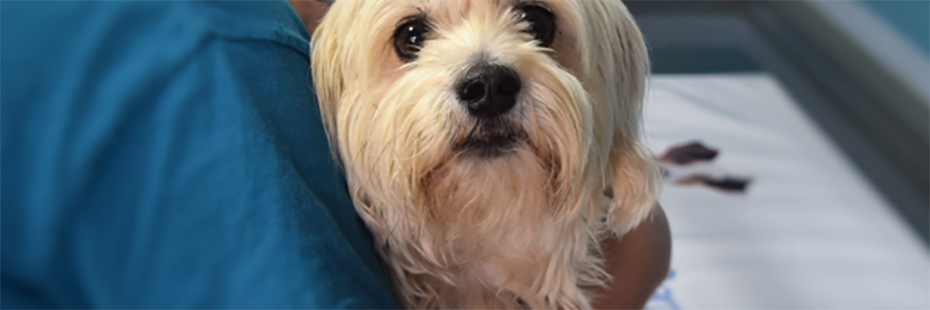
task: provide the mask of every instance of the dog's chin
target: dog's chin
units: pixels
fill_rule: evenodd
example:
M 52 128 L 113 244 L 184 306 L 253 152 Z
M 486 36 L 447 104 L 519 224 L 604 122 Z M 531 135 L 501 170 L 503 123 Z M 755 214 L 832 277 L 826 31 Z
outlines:
M 462 155 L 470 157 L 475 157 L 483 159 L 491 159 L 506 156 L 515 152 L 524 142 L 522 138 L 515 134 L 497 135 L 481 137 L 471 137 L 465 140 L 461 145 L 457 147 L 457 151 Z

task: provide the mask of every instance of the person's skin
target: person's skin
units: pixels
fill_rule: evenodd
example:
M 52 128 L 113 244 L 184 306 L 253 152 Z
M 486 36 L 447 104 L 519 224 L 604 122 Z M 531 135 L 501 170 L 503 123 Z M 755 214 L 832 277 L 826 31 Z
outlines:
M 670 229 L 664 212 L 660 206 L 656 205 L 650 217 L 622 238 L 610 238 L 604 241 L 603 253 L 606 261 L 605 267 L 613 279 L 604 287 L 591 288 L 594 293 L 593 308 L 598 309 L 642 309 L 651 295 L 665 278 L 669 270 L 671 251 Z M 288 0 L 311 34 L 312 34 L 328 9 L 328 4 L 318 0 Z
M 294 10 L 303 22 L 307 28 L 308 32 L 312 35 L 322 18 L 328 10 L 329 6 L 325 1 L 315 0 L 288 0 L 288 1 Z
M 671 255 L 671 237 L 669 224 L 662 208 L 657 204 L 652 211 L 652 214 L 633 230 L 619 239 L 611 238 L 603 243 L 603 253 L 606 260 L 606 269 L 613 279 L 606 287 L 598 287 L 593 289 L 595 298 L 591 306 L 596 309 L 642 309 L 652 294 L 666 277 L 669 270 Z

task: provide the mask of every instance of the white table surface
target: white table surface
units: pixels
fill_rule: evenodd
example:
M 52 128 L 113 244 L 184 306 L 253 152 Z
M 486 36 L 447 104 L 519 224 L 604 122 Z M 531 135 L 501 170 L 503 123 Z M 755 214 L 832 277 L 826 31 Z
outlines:
M 695 140 L 720 151 L 713 165 L 735 175 L 752 177 L 753 181 L 745 194 L 727 194 L 702 186 L 665 185 L 660 199 L 671 224 L 673 239 L 673 274 L 657 292 L 647 308 L 658 309 L 871 309 L 930 308 L 930 256 L 927 249 L 892 208 L 832 143 L 773 78 L 765 74 L 717 74 L 711 75 L 654 75 L 645 105 L 645 143 L 655 154 L 662 154 L 669 146 Z

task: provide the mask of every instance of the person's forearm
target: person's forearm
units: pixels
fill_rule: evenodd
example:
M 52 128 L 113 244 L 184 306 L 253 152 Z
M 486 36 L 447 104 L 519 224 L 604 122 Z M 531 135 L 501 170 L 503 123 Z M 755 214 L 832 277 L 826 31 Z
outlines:
M 606 240 L 604 245 L 605 267 L 614 279 L 605 287 L 596 288 L 592 304 L 595 309 L 642 309 L 653 292 L 662 282 L 668 273 L 671 255 L 671 239 L 669 226 L 663 210 L 657 205 L 647 219 L 636 228 L 621 239 L 613 238 Z

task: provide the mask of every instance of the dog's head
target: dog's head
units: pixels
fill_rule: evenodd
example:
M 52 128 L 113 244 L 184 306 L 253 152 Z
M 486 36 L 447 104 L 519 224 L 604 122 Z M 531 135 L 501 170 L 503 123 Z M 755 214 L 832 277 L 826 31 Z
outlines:
M 613 199 L 609 220 L 620 234 L 633 227 L 651 206 L 655 189 L 654 170 L 638 144 L 643 95 L 648 67 L 647 51 L 635 24 L 620 0 L 337 0 L 313 36 L 312 69 L 323 118 L 330 140 L 346 169 L 352 194 L 363 216 L 376 231 L 395 234 L 404 228 L 378 225 L 411 225 L 450 218 L 454 214 L 462 222 L 460 210 L 470 203 L 483 204 L 483 197 L 508 192 L 512 203 L 539 199 L 538 213 L 558 213 L 564 218 L 593 216 L 595 200 Z M 474 211 L 489 216 L 493 211 Z

